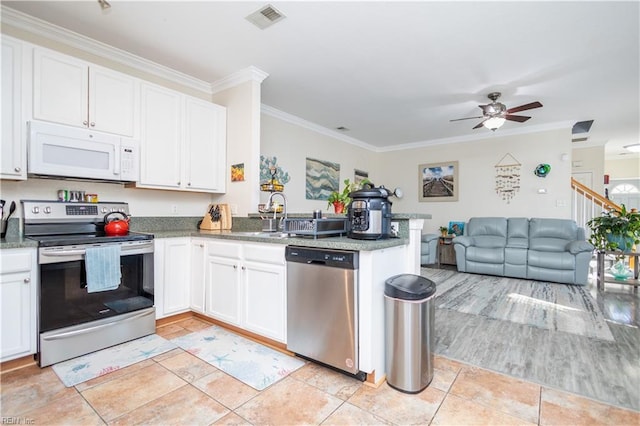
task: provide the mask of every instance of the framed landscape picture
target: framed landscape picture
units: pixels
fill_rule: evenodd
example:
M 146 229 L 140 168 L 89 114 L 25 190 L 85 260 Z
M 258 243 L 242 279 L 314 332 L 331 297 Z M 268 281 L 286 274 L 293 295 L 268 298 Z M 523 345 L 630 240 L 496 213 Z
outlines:
M 418 167 L 419 191 L 419 202 L 458 201 L 458 161 L 451 161 L 442 163 L 420 164 Z

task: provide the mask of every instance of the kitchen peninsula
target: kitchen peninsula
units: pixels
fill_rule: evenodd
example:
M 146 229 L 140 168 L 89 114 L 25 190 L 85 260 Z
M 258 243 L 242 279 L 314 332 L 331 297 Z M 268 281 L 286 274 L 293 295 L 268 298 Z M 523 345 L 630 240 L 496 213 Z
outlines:
M 344 237 L 309 238 L 305 237 L 274 237 L 260 232 L 260 218 L 233 218 L 233 231 L 193 231 L 193 228 L 181 230 L 175 223 L 167 230 L 160 221 L 148 221 L 138 217 L 138 223 L 133 223 L 134 230 L 152 232 L 156 240 L 156 257 L 174 261 L 159 261 L 166 268 L 184 268 L 185 264 L 191 265 L 189 273 L 191 278 L 190 293 L 186 293 L 184 286 L 167 277 L 178 277 L 186 272 L 156 269 L 156 307 L 161 317 L 192 311 L 220 321 L 242 331 L 266 340 L 283 350 L 286 346 L 286 268 L 284 254 L 286 245 L 359 251 L 358 307 L 359 327 L 359 368 L 368 374 L 368 381 L 379 382 L 385 377 L 384 354 L 384 283 L 390 276 L 405 273 L 420 274 L 420 238 L 424 220 L 431 216 L 423 214 L 393 214 L 393 222 L 398 221 L 399 233 L 397 238 L 377 240 L 357 240 Z M 222 296 L 215 300 L 214 293 Z
M 419 274 L 420 238 L 424 220 L 431 216 L 422 214 L 393 214 L 393 221 L 398 223 L 399 237 L 379 240 L 357 240 L 344 237 L 311 238 L 305 237 L 273 237 L 259 231 L 261 221 L 251 217 L 233 217 L 233 231 L 202 231 L 197 229 L 198 217 L 136 217 L 131 219 L 131 231 L 150 233 L 154 235 L 155 255 L 154 270 L 156 319 L 162 322 L 170 322 L 173 316 L 193 313 L 214 319 L 234 330 L 248 334 L 282 349 L 286 349 L 286 268 L 284 252 L 287 245 L 359 251 L 358 307 L 359 329 L 359 369 L 368 374 L 368 381 L 379 382 L 385 377 L 384 356 L 384 283 L 390 276 L 403 273 Z M 15 235 L 0 242 L 0 249 L 35 250 L 33 242 Z

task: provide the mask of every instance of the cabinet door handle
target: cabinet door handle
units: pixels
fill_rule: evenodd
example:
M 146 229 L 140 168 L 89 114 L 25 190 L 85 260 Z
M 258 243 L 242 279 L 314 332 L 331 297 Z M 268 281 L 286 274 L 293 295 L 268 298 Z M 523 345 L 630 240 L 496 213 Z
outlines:
M 237 265 L 233 265 L 233 268 L 236 269 L 237 269 Z
M 23 280 L 25 284 L 31 283 L 29 282 L 31 281 L 30 278 L 24 278 L 24 280 Z
M 241 269 L 243 270 L 246 270 L 246 267 L 244 266 L 243 265 Z
M 93 122 L 91 122 L 90 125 L 91 127 L 95 127 L 95 123 Z
M 84 120 L 86 121 L 83 121 L 83 125 L 87 126 L 88 125 L 88 121 Z
M 191 186 L 191 182 L 187 182 L 189 183 L 186 185 Z
M 15 167 L 14 171 L 17 173 L 20 173 L 21 172 L 21 168 L 19 167 Z

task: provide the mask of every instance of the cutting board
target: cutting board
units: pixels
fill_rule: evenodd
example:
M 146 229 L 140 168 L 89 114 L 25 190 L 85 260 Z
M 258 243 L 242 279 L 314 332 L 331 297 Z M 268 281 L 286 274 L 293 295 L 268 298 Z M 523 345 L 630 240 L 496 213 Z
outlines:
M 231 211 L 228 204 L 209 204 L 200 226 L 200 230 L 230 230 L 232 226 L 232 220 Z

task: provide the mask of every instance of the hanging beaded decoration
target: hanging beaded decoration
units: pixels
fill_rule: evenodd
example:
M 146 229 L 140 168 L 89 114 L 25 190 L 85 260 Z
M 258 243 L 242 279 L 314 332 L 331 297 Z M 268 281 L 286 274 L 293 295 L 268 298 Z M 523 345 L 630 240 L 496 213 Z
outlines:
M 521 165 L 510 153 L 506 153 L 495 166 L 496 172 L 496 194 L 504 201 L 508 204 L 520 189 L 520 173 Z

